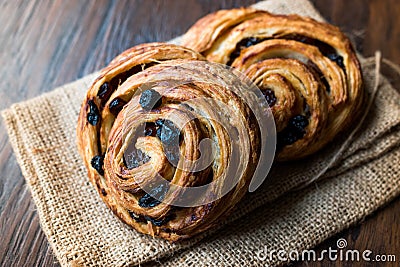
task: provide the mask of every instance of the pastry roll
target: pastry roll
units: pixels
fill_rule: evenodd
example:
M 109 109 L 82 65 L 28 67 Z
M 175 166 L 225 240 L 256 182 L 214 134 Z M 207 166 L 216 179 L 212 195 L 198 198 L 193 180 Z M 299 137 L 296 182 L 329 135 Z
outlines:
M 113 60 L 101 73 L 90 88 L 82 104 L 77 127 L 78 148 L 88 170 L 89 178 L 108 207 L 123 221 L 140 232 L 172 241 L 184 239 L 205 231 L 216 224 L 230 212 L 247 191 L 251 178 L 258 163 L 260 152 L 260 130 L 252 112 L 247 105 L 230 87 L 236 87 L 235 82 L 229 78 L 217 76 L 220 70 L 199 63 L 206 62 L 203 56 L 191 49 L 169 44 L 154 43 L 138 45 L 124 52 Z M 200 188 L 208 185 L 212 189 L 199 194 L 186 193 L 192 188 Z M 213 80 L 225 79 L 230 86 L 217 85 Z M 218 103 L 230 107 L 225 110 L 218 110 Z M 239 175 L 233 175 L 232 166 L 240 170 Z M 237 177 L 237 181 L 232 181 L 232 177 Z
M 246 74 L 262 91 L 273 112 L 277 130 L 277 160 L 283 161 L 299 159 L 316 152 L 329 142 L 340 132 L 349 127 L 362 110 L 364 95 L 360 65 L 349 40 L 337 27 L 308 18 L 295 15 L 277 15 L 250 8 L 223 10 L 207 15 L 196 22 L 183 37 L 182 45 L 200 52 L 210 61 L 226 64 L 235 68 Z

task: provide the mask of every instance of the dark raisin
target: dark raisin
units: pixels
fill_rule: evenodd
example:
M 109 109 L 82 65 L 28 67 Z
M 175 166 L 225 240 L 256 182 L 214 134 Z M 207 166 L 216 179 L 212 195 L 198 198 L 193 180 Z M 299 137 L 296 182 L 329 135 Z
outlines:
M 114 101 L 113 99 L 109 105 L 109 109 L 111 113 L 115 116 L 119 115 L 118 114 L 122 109 L 127 102 L 123 100 L 120 98 L 115 98 Z
M 309 123 L 307 117 L 306 117 L 302 115 L 298 115 L 294 117 L 289 121 L 289 124 L 293 127 L 297 128 L 300 131 L 304 131 L 304 129 Z
M 150 159 L 150 157 L 146 154 L 141 151 L 142 150 L 136 150 L 136 149 L 128 153 L 124 153 L 123 159 L 125 166 L 129 169 L 133 169 L 138 167 L 143 164 L 147 163 Z
M 172 229 L 168 228 L 163 228 L 160 230 L 166 233 L 174 233 L 176 232 Z
M 241 52 L 241 51 L 242 50 L 239 49 L 235 50 L 231 53 L 229 61 L 227 62 L 227 66 L 231 66 L 235 59 L 239 57 Z
M 154 207 L 160 204 L 161 202 L 158 200 L 152 197 L 148 194 L 146 194 L 141 198 L 139 200 L 139 206 L 144 207 L 142 208 L 147 208 Z
M 164 146 L 164 151 L 167 158 L 172 165 L 177 166 L 179 159 L 180 155 L 179 146 L 177 145 L 173 145 L 169 146 Z
M 267 39 L 252 37 L 250 37 L 248 38 L 243 39 L 237 43 L 235 49 L 230 55 L 227 65 L 230 66 L 236 58 L 240 56 L 240 54 L 243 49 L 259 43 Z
M 212 169 L 211 169 L 207 177 L 205 184 L 208 184 L 212 182 L 214 178 L 214 173 Z
M 209 203 L 203 206 L 204 207 L 204 211 L 207 212 L 211 210 L 213 208 L 214 204 L 212 202 L 210 203 Z
M 320 76 L 320 79 L 322 83 L 323 83 L 325 87 L 327 92 L 330 93 L 331 89 L 330 91 L 330 86 L 328 82 L 325 77 L 326 76 Z
M 93 100 L 89 100 L 88 103 L 89 107 L 89 111 L 87 115 L 87 120 L 91 125 L 96 126 L 100 119 L 99 110 L 98 108 Z
M 183 137 L 180 133 L 180 130 L 175 126 L 173 122 L 166 120 L 159 119 L 155 121 L 156 130 L 156 134 L 163 144 L 165 154 L 170 163 L 176 166 L 179 160 L 179 154 L 180 156 L 179 148 L 179 144 L 183 141 Z
M 146 220 L 151 222 L 152 224 L 156 226 L 160 226 L 164 224 L 164 219 L 155 219 L 148 216 L 144 216 L 144 217 Z
M 180 133 L 179 136 L 179 145 L 181 145 L 184 139 L 184 137 L 182 133 Z
M 112 91 L 111 87 L 108 82 L 104 82 L 106 83 L 103 83 L 100 87 L 98 92 L 97 95 L 100 99 L 108 99 L 110 96 L 112 92 Z
M 171 220 L 168 216 L 164 218 L 159 219 L 155 219 L 148 216 L 144 216 L 144 218 L 148 221 L 150 221 L 153 225 L 157 226 L 161 226 L 165 224 L 169 221 Z
M 343 57 L 339 55 L 335 54 L 328 54 L 327 57 L 332 61 L 336 63 L 339 67 L 343 69 L 345 68 L 343 60 Z
M 144 216 L 144 219 L 151 222 L 153 225 L 157 226 L 161 226 L 174 219 L 175 217 L 175 215 L 174 214 L 170 214 L 160 219 L 155 219 L 148 216 Z
M 163 126 L 164 122 L 164 120 L 163 119 L 159 119 L 155 121 L 156 126 L 160 127 Z
M 161 141 L 164 144 L 168 145 L 173 144 L 177 144 L 179 143 L 180 129 L 177 128 L 172 121 L 166 120 L 164 120 L 157 130 L 157 136 Z M 157 122 L 156 120 L 156 124 L 157 126 Z
M 128 210 L 128 212 L 131 218 L 135 220 L 137 222 L 142 222 L 142 223 L 146 222 L 146 219 L 142 216 L 140 216 L 131 211 Z
M 104 196 L 107 196 L 107 193 L 103 187 L 101 190 L 101 194 Z
M 97 155 L 93 157 L 91 161 L 91 165 L 99 174 L 103 176 L 104 174 L 103 165 L 104 157 L 99 155 Z
M 125 72 L 120 73 L 114 77 L 109 81 L 110 87 L 117 89 L 119 85 L 126 81 L 126 79 L 133 75 L 142 71 L 142 67 L 141 65 L 138 65 L 134 66 Z
M 282 131 L 279 136 L 279 141 L 285 145 L 289 145 L 294 143 L 302 137 L 297 131 L 292 131 L 288 129 L 286 129 Z
M 318 40 L 310 38 L 306 36 L 295 34 L 290 34 L 280 37 L 281 38 L 287 40 L 294 40 L 303 43 L 311 45 L 316 45 L 316 43 Z
M 246 48 L 256 44 L 260 42 L 261 39 L 254 37 L 249 37 L 251 38 L 246 38 L 242 40 L 239 42 L 239 46 L 243 48 L 244 47 Z
M 156 136 L 156 130 L 157 132 L 156 125 L 157 124 L 150 122 L 146 122 L 145 126 L 145 130 L 144 132 L 145 136 Z
M 154 109 L 158 108 L 162 103 L 162 96 L 156 91 L 152 89 L 148 89 L 148 90 L 143 91 L 140 97 L 139 102 L 143 109 L 148 111 Z
M 265 89 L 267 90 L 262 90 L 262 94 L 263 94 L 269 106 L 269 107 L 273 107 L 276 103 L 277 99 L 274 93 L 275 92 L 270 89 Z
M 145 208 L 155 207 L 155 206 L 159 205 L 164 198 L 169 189 L 168 183 L 163 183 L 150 190 L 150 192 L 141 197 L 138 202 L 139 206 Z
M 288 125 L 282 132 L 278 133 L 277 140 L 277 146 L 278 150 L 282 148 L 283 146 L 292 144 L 296 142 L 298 140 L 304 137 L 305 133 L 306 133 L 305 129 L 308 125 L 309 123 L 307 117 L 302 115 L 298 115 L 292 118 L 291 118 L 288 124 Z
M 336 51 L 333 47 L 328 44 L 317 39 L 312 38 L 307 36 L 295 34 L 290 34 L 280 37 L 280 38 L 288 40 L 293 40 L 307 44 L 314 46 L 315 46 L 319 49 L 322 54 L 326 56 L 326 55 L 335 53 Z

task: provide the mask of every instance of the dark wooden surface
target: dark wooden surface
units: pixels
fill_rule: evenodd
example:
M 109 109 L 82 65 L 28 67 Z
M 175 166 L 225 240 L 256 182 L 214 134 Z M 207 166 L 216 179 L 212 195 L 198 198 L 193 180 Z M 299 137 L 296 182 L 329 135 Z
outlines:
M 0 90 L 0 110 L 15 102 L 25 100 L 51 90 L 55 87 L 74 80 L 101 68 L 120 52 L 138 43 L 156 41 L 166 41 L 173 37 L 181 34 L 201 16 L 217 9 L 248 5 L 256 1 L 227 1 L 174 0 L 158 1 L 107 1 L 52 0 L 36 1 L 12 0 L 6 1 L 0 0 L 0 72 L 2 79 Z M 37 213 L 8 140 L 4 126 L 0 124 L 0 266 L 59 266 L 40 227 Z M 366 56 L 371 56 L 377 48 L 382 50 L 384 56 L 399 64 L 400 60 L 400 0 L 336 0 L 311 0 L 320 12 L 331 22 L 341 27 L 356 44 L 357 48 Z M 341 237 L 347 240 L 349 248 L 362 250 L 367 249 L 383 254 L 397 254 L 397 263 L 393 265 L 372 263 L 367 266 L 398 266 L 400 262 L 400 197 L 369 217 L 362 223 L 333 237 L 317 247 L 320 251 L 330 246 L 334 248 L 337 239 Z M 365 261 L 358 264 L 325 261 L 321 263 L 304 262 L 293 263 L 294 266 L 365 266 Z

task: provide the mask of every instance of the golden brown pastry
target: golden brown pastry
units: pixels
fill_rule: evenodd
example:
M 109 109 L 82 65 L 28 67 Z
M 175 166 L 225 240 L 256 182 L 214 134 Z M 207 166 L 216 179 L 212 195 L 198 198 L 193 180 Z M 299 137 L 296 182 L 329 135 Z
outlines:
M 194 24 L 184 36 L 182 45 L 202 53 L 208 60 L 229 65 L 243 72 L 254 81 L 261 90 L 272 109 L 277 127 L 278 160 L 291 160 L 301 158 L 313 153 L 321 148 L 343 130 L 349 127 L 360 112 L 364 98 L 360 65 L 348 39 L 337 27 L 296 15 L 274 15 L 267 12 L 248 8 L 223 10 L 207 15 Z
M 104 201 L 120 219 L 140 232 L 173 241 L 183 239 L 199 233 L 220 222 L 243 196 L 247 190 L 251 177 L 258 162 L 260 145 L 260 132 L 254 119 L 254 115 L 244 102 L 231 90 L 217 84 L 211 84 L 195 78 L 196 76 L 207 77 L 209 71 L 196 68 L 196 64 L 204 60 L 203 56 L 189 49 L 171 44 L 153 43 L 135 46 L 117 57 L 104 69 L 88 91 L 81 108 L 77 128 L 78 148 L 87 168 L 90 179 Z M 202 195 L 188 195 L 200 199 L 203 204 L 195 206 L 173 205 L 182 200 L 187 187 L 198 187 L 211 183 L 214 190 Z M 242 171 L 237 183 L 232 183 L 228 163 L 233 161 L 232 151 L 235 146 L 238 150 L 240 162 L 234 162 L 236 166 L 243 166 Z M 208 146 L 205 151 L 214 151 L 214 157 L 201 169 L 200 154 L 202 144 Z M 231 143 L 227 128 L 220 123 L 228 119 L 238 139 Z M 217 112 L 216 106 L 218 102 L 230 105 L 232 112 Z M 233 189 L 228 188 L 228 193 L 218 200 L 213 193 L 223 191 L 229 183 L 233 184 Z M 215 76 L 216 71 L 210 67 L 210 79 Z M 241 142 L 243 134 L 248 136 L 249 142 Z M 206 138 L 213 142 L 205 144 L 201 142 Z M 207 157 L 201 159 L 207 162 Z

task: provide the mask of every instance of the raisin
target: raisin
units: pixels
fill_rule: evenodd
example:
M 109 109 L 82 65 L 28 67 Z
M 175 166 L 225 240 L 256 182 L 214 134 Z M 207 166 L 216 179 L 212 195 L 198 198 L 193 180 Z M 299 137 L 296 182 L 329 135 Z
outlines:
M 275 92 L 270 89 L 265 89 L 267 90 L 262 90 L 262 94 L 263 94 L 269 106 L 269 107 L 273 107 L 276 103 L 277 99 L 274 93 Z
M 155 219 L 148 216 L 144 216 L 144 218 L 148 221 L 150 221 L 153 225 L 158 226 L 160 226 L 164 224 L 165 223 L 164 219 Z
M 240 41 L 240 42 L 236 45 L 241 48 L 241 49 L 249 47 L 258 43 L 262 40 L 263 39 L 261 39 L 254 37 L 248 37 L 250 38 L 246 38 Z
M 288 124 L 288 125 L 282 132 L 278 133 L 277 140 L 277 146 L 278 150 L 282 148 L 283 146 L 292 144 L 296 142 L 298 140 L 304 137 L 305 133 L 306 133 L 305 129 L 308 125 L 309 123 L 307 117 L 302 115 L 298 115 L 292 118 L 291 118 Z
M 107 193 L 103 187 L 101 190 L 101 194 L 104 196 L 107 196 Z
M 106 83 L 103 83 L 100 87 L 98 92 L 97 95 L 100 99 L 108 99 L 110 96 L 112 92 L 112 91 L 111 87 L 108 82 L 104 82 Z
M 205 183 L 206 184 L 208 184 L 212 182 L 214 178 L 214 173 L 212 169 L 211 169 L 207 177 L 207 179 Z
M 315 46 L 322 47 L 322 49 L 326 49 L 326 44 L 321 42 L 321 41 L 302 35 L 294 34 L 289 34 L 287 35 L 286 35 L 279 37 L 280 39 L 291 40 L 297 41 L 302 43 L 311 45 Z
M 164 144 L 169 145 L 174 143 L 178 144 L 179 143 L 180 129 L 177 128 L 172 121 L 168 120 L 165 120 L 161 122 L 160 123 L 158 119 L 155 124 L 159 126 L 157 130 L 157 136 L 161 141 Z
M 156 125 L 157 124 L 150 122 L 146 122 L 145 127 L 145 128 L 144 132 L 145 136 L 156 136 L 156 130 L 157 132 Z
M 155 121 L 156 126 L 160 127 L 163 126 L 164 122 L 164 120 L 163 119 L 159 119 Z
M 163 228 L 160 230 L 166 233 L 174 233 L 176 232 L 172 229 L 168 228 Z
M 172 165 L 177 166 L 179 159 L 180 155 L 179 146 L 175 145 L 170 145 L 172 146 L 164 146 L 164 149 L 165 155 L 169 161 Z
M 231 53 L 229 61 L 227 62 L 227 66 L 231 66 L 235 59 L 239 57 L 241 52 L 241 50 L 240 49 L 236 49 Z
M 91 125 L 96 126 L 100 119 L 99 110 L 98 108 L 93 100 L 89 100 L 88 103 L 89 107 L 89 111 L 87 115 L 87 120 Z
M 265 39 L 253 37 L 251 37 L 243 39 L 237 43 L 236 48 L 243 49 L 259 43 L 260 42 L 264 40 Z
M 304 131 L 304 129 L 309 123 L 307 117 L 306 117 L 302 115 L 298 115 L 294 117 L 289 121 L 289 124 L 293 127 L 297 128 L 300 131 Z
M 141 65 L 138 65 L 134 66 L 130 69 L 124 72 L 120 73 L 112 78 L 109 82 L 109 83 L 112 88 L 118 88 L 118 86 L 125 82 L 128 78 L 142 71 L 143 69 Z
M 336 63 L 339 67 L 343 69 L 345 68 L 343 60 L 343 57 L 339 55 L 335 54 L 328 54 L 327 57 L 332 61 Z
M 159 205 L 165 196 L 169 189 L 169 187 L 167 183 L 163 183 L 152 189 L 151 189 L 149 193 L 147 193 L 139 199 L 138 203 L 140 207 L 145 208 L 155 207 L 155 206 Z M 157 197 L 159 199 L 154 198 L 153 196 Z
M 282 144 L 283 145 L 289 145 L 294 143 L 299 139 L 301 138 L 301 135 L 298 134 L 298 132 L 292 131 L 288 130 L 290 129 L 286 129 L 279 133 L 278 138 L 278 143 Z
M 111 113 L 115 116 L 119 115 L 118 114 L 122 109 L 127 102 L 123 100 L 122 99 L 117 97 L 118 98 L 113 99 L 109 105 L 109 109 Z
M 155 121 L 156 133 L 157 137 L 160 139 L 163 144 L 164 152 L 166 156 L 170 163 L 176 166 L 179 160 L 180 153 L 179 148 L 179 144 L 183 141 L 183 137 L 180 132 L 180 131 L 175 125 L 172 121 L 168 120 L 159 119 Z M 151 131 L 146 129 L 145 134 Z M 154 128 L 151 128 L 153 132 Z
M 156 219 L 146 216 L 143 217 L 148 221 L 150 221 L 153 225 L 157 226 L 161 226 L 165 224 L 174 218 L 174 216 L 167 216 L 161 219 Z
M 146 222 L 146 219 L 142 216 L 140 216 L 131 211 L 127 210 L 131 218 L 135 220 L 137 222 L 142 222 L 142 223 Z
M 237 43 L 235 49 L 231 54 L 228 61 L 227 65 L 230 66 L 236 58 L 240 56 L 240 54 L 243 49 L 259 43 L 265 40 L 266 39 L 261 38 L 251 37 L 243 39 Z
M 148 89 L 148 90 L 143 91 L 139 100 L 139 102 L 143 109 L 148 111 L 154 109 L 158 108 L 162 103 L 162 96 L 156 91 L 152 89 Z
M 160 204 L 161 202 L 158 200 L 152 197 L 148 194 L 146 194 L 141 198 L 140 198 L 138 203 L 140 207 L 147 208 L 154 207 Z
M 125 166 L 129 169 L 133 169 L 138 167 L 143 164 L 147 163 L 150 159 L 150 157 L 146 154 L 144 153 L 140 150 L 134 150 L 127 155 L 124 153 L 123 159 Z
M 104 174 L 103 165 L 104 157 L 99 155 L 97 155 L 93 157 L 91 161 L 91 165 L 99 174 L 103 176 Z

